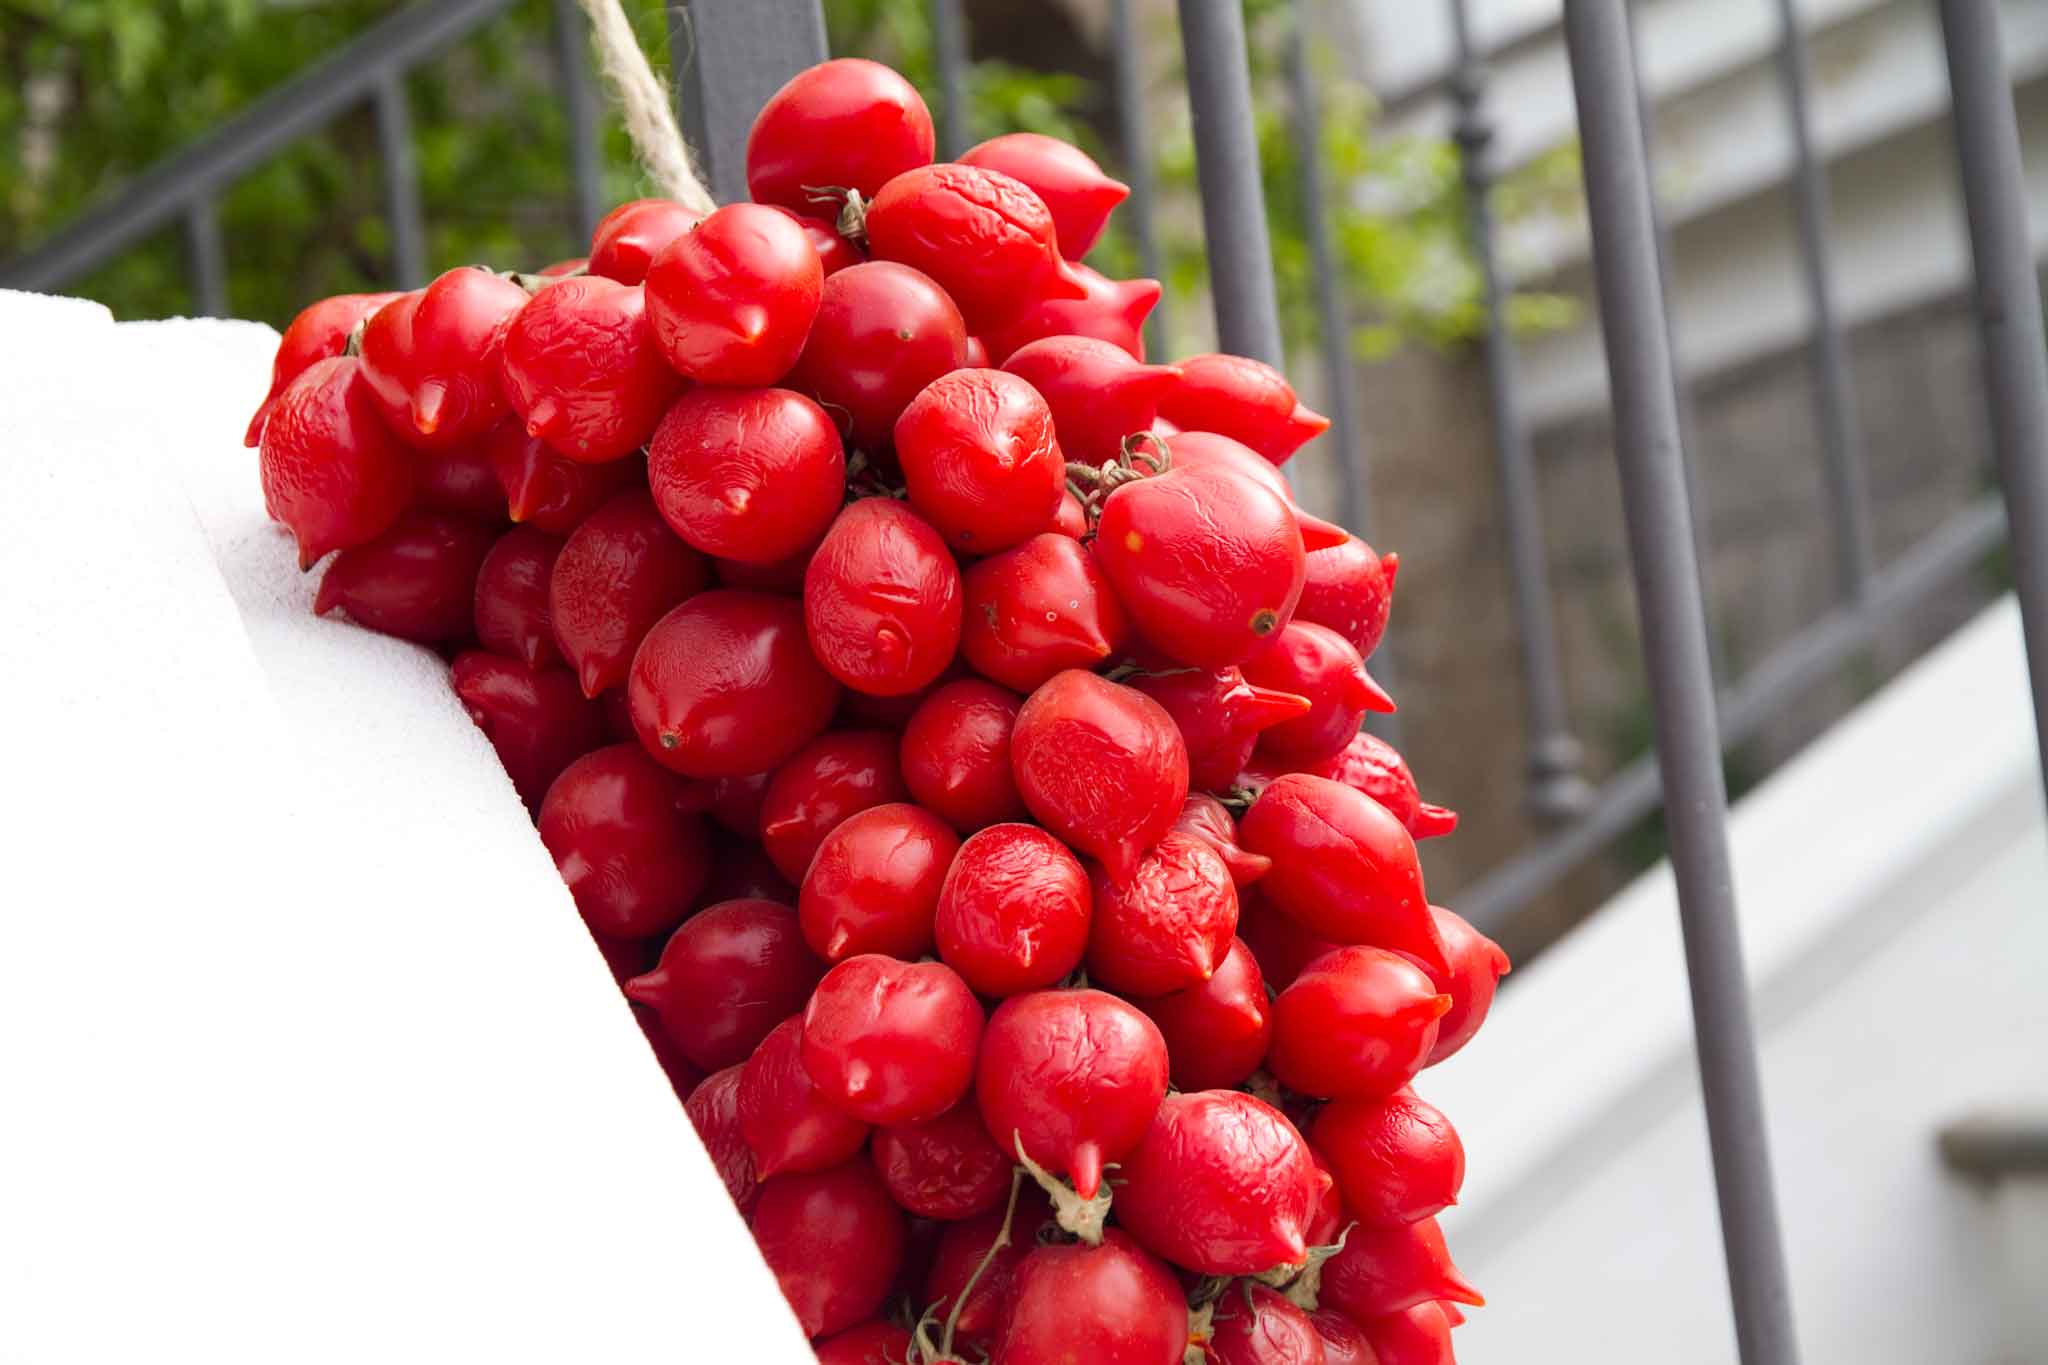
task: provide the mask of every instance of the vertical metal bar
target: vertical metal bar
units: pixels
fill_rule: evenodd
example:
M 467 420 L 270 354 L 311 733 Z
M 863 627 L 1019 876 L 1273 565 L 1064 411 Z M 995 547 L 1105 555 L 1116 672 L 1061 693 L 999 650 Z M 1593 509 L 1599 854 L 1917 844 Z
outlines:
M 575 233 L 587 245 L 602 211 L 602 189 L 597 125 L 598 109 L 590 74 L 586 22 L 575 0 L 554 0 L 553 43 L 559 92 L 563 104 L 572 186 L 571 214 Z
M 793 74 L 827 57 L 826 32 L 819 0 L 691 0 L 667 5 L 672 65 L 677 78 L 679 118 L 717 199 L 730 203 L 747 198 L 744 149 L 751 123 L 765 103 Z
M 413 288 L 425 283 L 426 271 L 423 221 L 413 141 L 410 107 L 401 70 L 392 67 L 380 74 L 374 92 L 374 111 L 382 168 L 386 213 L 390 225 L 392 268 L 395 283 L 401 288 Z
M 1994 0 L 1942 0 L 1940 9 L 1949 66 L 1956 139 L 1968 216 L 1993 437 L 2010 527 L 2011 554 L 2024 629 L 2044 784 L 2048 784 L 2048 354 L 2027 218 L 2027 199 L 2014 106 Z
M 1828 187 L 1811 126 L 1811 59 L 1795 0 L 1778 0 L 1782 29 L 1779 62 L 1795 159 L 1793 186 L 1801 243 L 1801 256 L 1813 332 L 1812 352 L 1816 375 L 1817 414 L 1822 434 L 1839 584 L 1849 601 L 1863 600 L 1875 565 L 1861 431 L 1853 409 L 1853 391 L 1846 345 L 1834 297 L 1830 266 Z
M 1498 264 L 1492 196 L 1495 178 L 1490 152 L 1494 126 L 1484 107 L 1486 74 L 1472 41 L 1466 0 L 1450 0 L 1457 65 L 1450 88 L 1456 111 L 1454 128 L 1466 198 L 1470 244 L 1479 273 L 1486 318 L 1485 354 L 1510 575 L 1521 656 L 1527 742 L 1527 798 L 1531 812 L 1545 821 L 1563 821 L 1581 813 L 1591 804 L 1592 790 L 1579 771 L 1584 750 L 1570 732 L 1549 577 L 1540 496 L 1520 400 L 1517 361 Z
M 1163 281 L 1163 265 L 1157 238 L 1155 214 L 1155 180 L 1146 108 L 1141 38 L 1134 11 L 1135 0 L 1112 0 L 1112 47 L 1119 134 L 1125 161 L 1123 171 L 1132 191 L 1126 207 L 1143 274 Z M 1145 324 L 1145 338 L 1148 352 L 1156 357 L 1168 354 L 1170 333 L 1167 298 L 1163 295 Z
M 185 212 L 186 246 L 192 283 L 191 293 L 196 315 L 209 317 L 228 316 L 228 296 L 224 246 L 217 203 L 211 187 L 206 187 L 190 202 Z
M 1211 284 L 1220 349 L 1280 366 L 1284 360 L 1251 94 L 1243 10 L 1235 0 L 1178 0 Z
M 969 59 L 965 19 L 960 0 L 931 0 L 930 14 L 933 33 L 934 54 L 940 82 L 941 104 L 939 127 L 939 152 L 942 157 L 956 157 L 969 147 L 971 135 L 971 121 L 966 87 Z
M 1726 798 L 1702 599 L 1681 460 L 1676 389 L 1659 284 L 1651 183 L 1624 0 L 1565 0 L 1564 20 L 1580 128 L 1595 274 L 1612 395 L 1623 497 L 1651 692 L 1694 1017 L 1697 1049 L 1739 1348 L 1744 1365 L 1792 1365 L 1796 1358 L 1787 1279 L 1766 1140 L 1755 1040 L 1736 916 L 1726 826 Z

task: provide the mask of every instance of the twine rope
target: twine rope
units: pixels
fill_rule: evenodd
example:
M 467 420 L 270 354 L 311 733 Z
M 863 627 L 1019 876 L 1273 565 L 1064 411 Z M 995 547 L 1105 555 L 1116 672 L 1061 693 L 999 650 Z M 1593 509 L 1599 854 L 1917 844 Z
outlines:
M 577 0 L 592 25 L 601 70 L 620 107 L 627 133 L 644 168 L 664 195 L 699 213 L 710 213 L 717 205 L 696 171 L 676 121 L 667 88 L 649 63 L 618 0 Z

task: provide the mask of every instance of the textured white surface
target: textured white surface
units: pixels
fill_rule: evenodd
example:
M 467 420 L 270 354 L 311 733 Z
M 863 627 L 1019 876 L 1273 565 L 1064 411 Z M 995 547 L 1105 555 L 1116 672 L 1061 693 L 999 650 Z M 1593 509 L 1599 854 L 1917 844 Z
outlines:
M 0 820 L 10 879 L 0 907 L 0 1361 L 10 1365 L 203 1359 L 215 1362 L 741 1360 L 797 1365 L 811 1357 L 486 744 L 455 703 L 432 654 L 310 615 L 311 581 L 294 572 L 288 538 L 266 521 L 241 427 L 266 381 L 274 333 L 241 323 L 118 325 L 92 305 L 0 293 L 0 661 L 6 737 Z

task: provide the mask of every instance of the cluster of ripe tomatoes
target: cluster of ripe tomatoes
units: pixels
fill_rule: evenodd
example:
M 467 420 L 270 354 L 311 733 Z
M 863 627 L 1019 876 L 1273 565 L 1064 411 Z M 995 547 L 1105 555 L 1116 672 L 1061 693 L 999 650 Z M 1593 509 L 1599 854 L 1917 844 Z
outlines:
M 931 117 L 909 83 L 874 63 L 835 60 L 798 75 L 761 112 L 747 151 L 752 200 L 700 215 L 666 200 L 624 204 L 599 227 L 589 256 L 528 277 L 457 268 L 414 293 L 326 299 L 292 323 L 252 429 L 268 503 L 311 565 L 329 555 L 317 608 L 448 653 L 456 692 L 495 746 L 822 1362 L 1150 1365 L 1442 1365 L 1467 1285 L 1432 1216 L 1456 1199 L 1464 1164 L 1457 1133 L 1409 1082 L 1472 1038 L 1508 963 L 1495 945 L 1426 899 L 1414 842 L 1456 822 L 1421 799 L 1400 755 L 1359 728 L 1366 711 L 1392 707 L 1363 666 L 1385 627 L 1396 562 L 1297 507 L 1278 466 L 1325 426 L 1270 366 L 1225 354 L 1147 365 L 1138 330 L 1158 285 L 1107 280 L 1077 263 L 1126 191 L 1074 147 L 1027 134 L 934 165 Z

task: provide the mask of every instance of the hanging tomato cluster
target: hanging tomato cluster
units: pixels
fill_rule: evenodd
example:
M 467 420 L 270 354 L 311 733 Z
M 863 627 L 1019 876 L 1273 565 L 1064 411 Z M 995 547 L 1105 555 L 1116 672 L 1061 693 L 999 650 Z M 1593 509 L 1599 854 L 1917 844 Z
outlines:
M 1110 281 L 1077 264 L 1126 190 L 1070 145 L 1017 133 L 934 165 L 931 117 L 910 84 L 875 63 L 840 59 L 799 74 L 761 112 L 747 150 L 752 201 L 701 216 L 667 200 L 629 202 L 604 219 L 587 257 L 528 278 L 457 268 L 417 292 L 326 299 L 291 324 L 252 428 L 270 512 L 294 532 L 306 567 L 330 555 L 316 608 L 448 653 L 456 694 L 492 742 L 821 1361 L 1274 1365 L 1449 1362 L 1456 1304 L 1481 1301 L 1452 1265 L 1433 1215 L 1456 1200 L 1464 1164 L 1457 1133 L 1410 1085 L 1479 1028 L 1507 962 L 1496 945 L 1426 898 L 1414 842 L 1455 825 L 1360 719 L 1393 706 L 1364 668 L 1385 627 L 1397 562 L 1298 508 L 1278 466 L 1326 426 L 1270 366 L 1225 354 L 1147 365 L 1139 331 L 1158 284 Z

